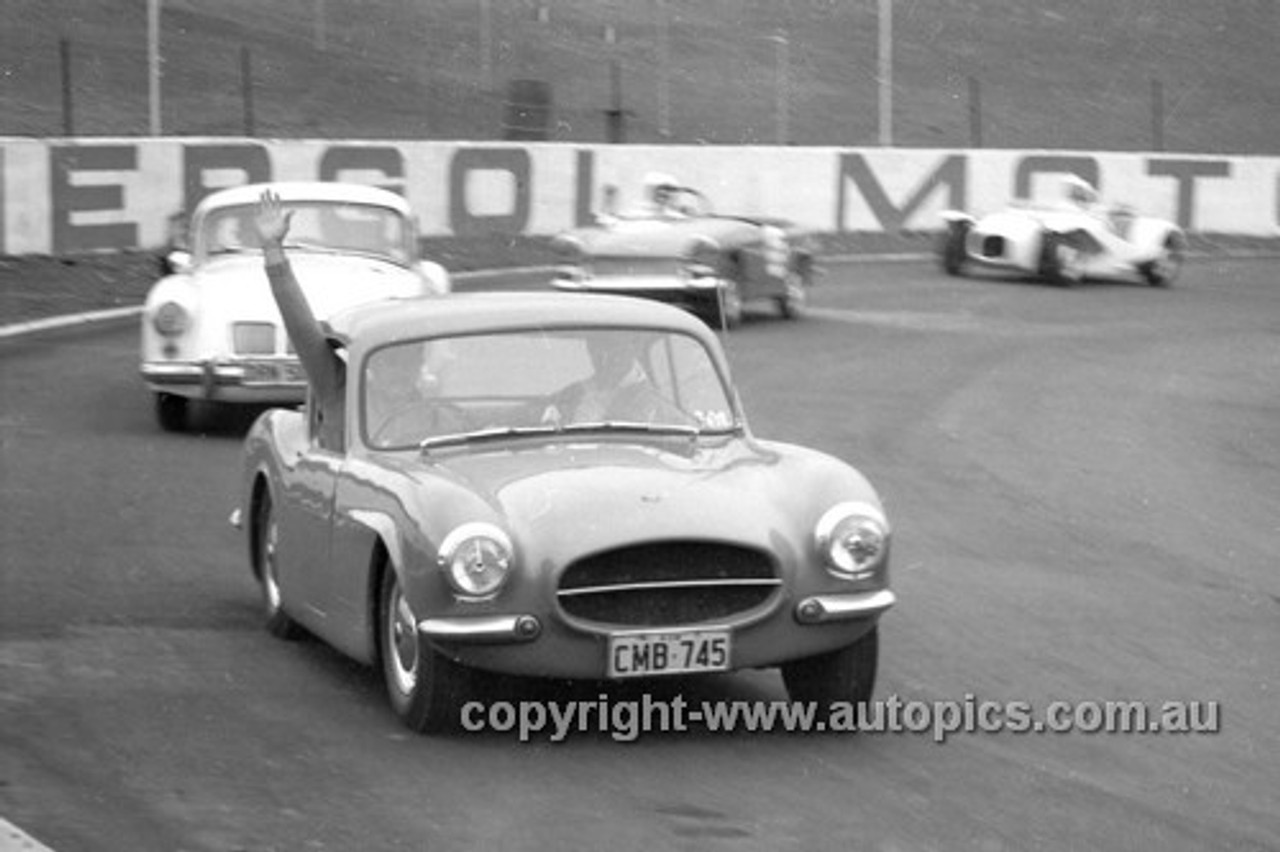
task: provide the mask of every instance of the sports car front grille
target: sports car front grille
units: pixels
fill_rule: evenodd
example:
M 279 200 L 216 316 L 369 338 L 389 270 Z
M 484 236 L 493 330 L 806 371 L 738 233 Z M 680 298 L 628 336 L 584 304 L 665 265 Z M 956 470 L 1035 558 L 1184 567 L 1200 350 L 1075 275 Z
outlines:
M 673 627 L 718 621 L 743 613 L 766 603 L 782 585 L 767 554 L 747 548 L 710 542 L 675 541 L 643 544 L 600 553 L 571 564 L 561 577 L 557 594 L 560 607 L 567 615 L 604 625 L 644 627 Z
M 1005 250 L 1005 238 L 997 235 L 988 235 L 983 238 L 981 244 L 981 256 L 989 258 L 994 258 L 1003 257 Z

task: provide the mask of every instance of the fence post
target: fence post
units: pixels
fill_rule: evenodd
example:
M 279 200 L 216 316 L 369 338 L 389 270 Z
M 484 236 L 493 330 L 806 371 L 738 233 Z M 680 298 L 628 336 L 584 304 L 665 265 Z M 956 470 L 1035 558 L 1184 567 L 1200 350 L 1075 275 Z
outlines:
M 619 60 L 615 58 L 610 60 L 610 73 L 611 107 L 606 111 L 607 141 L 611 144 L 620 144 L 625 143 L 626 136 L 625 125 L 626 112 L 623 106 L 621 75 L 621 69 Z
M 253 87 L 251 53 L 247 46 L 241 46 L 240 57 L 244 131 L 245 135 L 251 137 L 255 135 L 255 120 L 253 96 Z
M 1160 152 L 1164 151 L 1165 142 L 1164 137 L 1164 95 L 1162 82 L 1154 77 L 1151 81 L 1151 121 L 1152 147 L 1154 151 Z
M 61 96 L 63 124 L 63 135 L 67 137 L 74 136 L 71 66 L 71 41 L 65 37 L 60 39 Z
M 969 115 L 971 148 L 983 148 L 982 127 L 982 114 L 981 85 L 979 79 L 975 76 L 970 76 L 968 81 L 969 85 Z

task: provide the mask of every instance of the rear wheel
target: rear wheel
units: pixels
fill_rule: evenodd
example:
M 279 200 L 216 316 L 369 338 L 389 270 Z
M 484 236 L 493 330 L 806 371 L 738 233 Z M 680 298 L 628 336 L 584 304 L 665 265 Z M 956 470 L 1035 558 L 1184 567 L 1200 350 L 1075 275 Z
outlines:
M 418 632 L 417 619 L 403 593 L 398 574 L 388 565 L 383 571 L 380 586 L 378 617 L 379 652 L 384 680 L 392 708 L 407 727 L 421 734 L 449 730 L 458 724 L 461 705 L 466 697 L 470 680 L 468 670 L 439 653 Z
M 155 411 L 158 423 L 165 432 L 181 432 L 186 430 L 188 424 L 189 406 L 189 400 L 185 397 L 175 394 L 158 391 L 155 395 Z
M 1052 284 L 1066 287 L 1080 282 L 1083 278 L 1082 253 L 1067 235 L 1047 232 L 1043 236 L 1040 263 L 1040 274 Z
M 278 571 L 277 552 L 279 529 L 269 491 L 264 490 L 257 503 L 253 527 L 253 549 L 254 569 L 260 585 L 265 615 L 265 626 L 270 633 L 279 638 L 289 640 L 299 638 L 305 631 L 284 610 Z
M 878 661 L 878 627 L 873 627 L 870 631 L 851 645 L 823 654 L 787 663 L 782 666 L 782 676 L 790 699 L 795 702 L 816 702 L 826 706 L 838 701 L 854 704 L 864 704 L 870 701 L 874 688 Z

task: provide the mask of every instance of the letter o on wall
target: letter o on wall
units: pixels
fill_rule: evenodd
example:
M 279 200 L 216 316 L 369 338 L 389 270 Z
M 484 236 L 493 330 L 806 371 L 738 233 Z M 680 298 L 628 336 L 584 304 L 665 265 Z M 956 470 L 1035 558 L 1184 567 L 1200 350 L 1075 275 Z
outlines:
M 451 230 L 458 236 L 474 236 L 492 233 L 524 233 L 529 221 L 531 206 L 530 180 L 532 168 L 529 153 L 525 148 L 461 148 L 455 153 L 450 167 L 449 184 L 449 217 Z M 480 211 L 473 211 L 473 204 L 482 207 Z

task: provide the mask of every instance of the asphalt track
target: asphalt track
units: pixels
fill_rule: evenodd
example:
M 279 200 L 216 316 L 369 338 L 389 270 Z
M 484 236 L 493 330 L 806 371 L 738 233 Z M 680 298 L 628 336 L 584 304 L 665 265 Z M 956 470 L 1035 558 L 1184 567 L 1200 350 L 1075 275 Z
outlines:
M 1280 285 L 1274 260 L 1197 260 L 1173 290 L 1094 284 L 1066 290 L 1002 278 L 946 279 L 929 262 L 837 266 L 815 290 L 812 314 L 800 323 L 754 316 L 728 340 L 737 379 L 757 434 L 818 446 L 858 464 L 881 489 L 895 525 L 894 582 L 901 603 L 884 618 L 878 697 L 927 702 L 1176 701 L 1220 702 L 1219 733 L 955 733 L 939 744 L 930 733 L 649 733 L 628 744 L 603 733 L 576 733 L 560 744 L 497 733 L 421 739 L 403 731 L 386 706 L 377 677 L 315 642 L 279 643 L 261 629 L 242 542 L 228 524 L 246 415 L 202 417 L 200 434 L 161 434 L 137 374 L 133 323 L 73 328 L 0 342 L 0 816 L 57 852 L 92 850 L 816 849 L 821 850 L 1280 849 L 1276 792 L 1280 787 L 1280 581 Z M 657 695 L 721 701 L 784 698 L 776 672 L 754 672 L 654 687 Z M 510 683 L 504 697 L 598 701 L 600 686 Z

